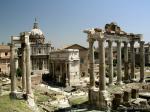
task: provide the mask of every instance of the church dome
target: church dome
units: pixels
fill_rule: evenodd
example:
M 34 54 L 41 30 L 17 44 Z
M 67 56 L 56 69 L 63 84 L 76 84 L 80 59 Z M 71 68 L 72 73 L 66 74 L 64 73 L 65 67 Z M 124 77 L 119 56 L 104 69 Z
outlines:
M 43 33 L 39 27 L 37 21 L 36 23 L 36 19 L 35 22 L 33 26 L 33 30 L 32 28 L 31 33 L 33 35 L 43 35 Z
M 43 32 L 39 29 L 32 29 L 31 32 L 32 35 L 43 35 Z
M 36 23 L 36 18 L 35 20 L 35 24 L 34 22 L 33 29 L 32 28 L 30 36 L 29 39 L 30 37 L 30 42 L 34 43 L 38 43 L 43 44 L 45 39 L 45 38 L 43 34 L 43 33 L 39 27 L 37 21 Z

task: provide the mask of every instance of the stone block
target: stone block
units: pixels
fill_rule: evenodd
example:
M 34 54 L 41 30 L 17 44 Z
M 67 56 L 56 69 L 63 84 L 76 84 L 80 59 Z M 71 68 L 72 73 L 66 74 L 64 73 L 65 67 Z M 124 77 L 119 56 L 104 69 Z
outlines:
M 117 108 L 123 101 L 123 94 L 121 93 L 115 93 L 114 96 L 114 100 L 113 98 L 112 105 L 113 109 L 117 109 Z
M 135 99 L 139 97 L 139 89 L 132 89 L 131 92 L 131 96 L 134 100 Z
M 123 100 L 125 102 L 129 102 L 129 101 L 131 98 L 131 92 L 129 91 L 124 91 Z

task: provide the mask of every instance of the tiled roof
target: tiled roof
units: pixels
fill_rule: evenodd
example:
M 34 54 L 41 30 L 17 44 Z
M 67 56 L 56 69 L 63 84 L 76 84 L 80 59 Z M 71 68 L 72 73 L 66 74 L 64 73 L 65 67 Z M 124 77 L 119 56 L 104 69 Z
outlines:
M 0 51 L 5 51 L 6 49 L 6 51 L 10 50 L 10 46 L 6 45 L 0 45 Z

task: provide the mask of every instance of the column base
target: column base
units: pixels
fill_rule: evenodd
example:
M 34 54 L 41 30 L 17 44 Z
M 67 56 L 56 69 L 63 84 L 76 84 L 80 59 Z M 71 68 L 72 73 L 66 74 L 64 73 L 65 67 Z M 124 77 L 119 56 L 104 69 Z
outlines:
M 143 79 L 140 79 L 139 81 L 140 83 L 144 83 L 147 82 Z
M 137 82 L 139 81 L 135 78 L 134 78 L 129 81 L 133 82 Z
M 99 109 L 102 110 L 107 110 L 110 106 L 111 108 L 111 100 L 108 95 L 108 92 L 105 90 L 101 91 L 99 93 Z
M 93 86 L 94 87 L 89 88 L 88 96 L 89 100 L 88 99 L 89 103 L 89 106 L 93 105 L 91 106 L 96 106 L 96 102 L 95 104 L 96 100 L 94 100 L 99 98 L 93 98 L 99 95 L 97 94 L 99 93 L 97 93 L 99 89 Z
M 128 80 L 124 80 L 124 83 L 130 83 L 132 81 Z
M 30 106 L 33 107 L 35 106 L 34 97 L 34 95 L 32 94 L 26 94 L 27 96 L 27 101 Z
M 120 82 L 116 82 L 116 85 L 123 85 L 124 84 L 121 80 Z
M 17 99 L 17 91 L 14 91 L 9 94 L 10 96 L 10 98 Z
M 108 86 L 112 86 L 116 84 L 113 83 L 109 83 L 111 84 L 108 84 Z
M 20 92 L 15 91 L 10 93 L 10 98 L 15 99 L 20 99 L 18 100 L 24 99 L 23 94 L 24 93 Z

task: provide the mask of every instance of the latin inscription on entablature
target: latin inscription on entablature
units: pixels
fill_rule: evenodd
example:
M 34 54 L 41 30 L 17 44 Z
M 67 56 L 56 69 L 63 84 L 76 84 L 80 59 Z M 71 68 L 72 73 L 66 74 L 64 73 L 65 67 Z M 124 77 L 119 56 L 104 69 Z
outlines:
M 125 36 L 112 35 L 106 35 L 103 37 L 107 39 L 105 40 L 118 41 L 122 41 L 129 42 L 129 39 Z

